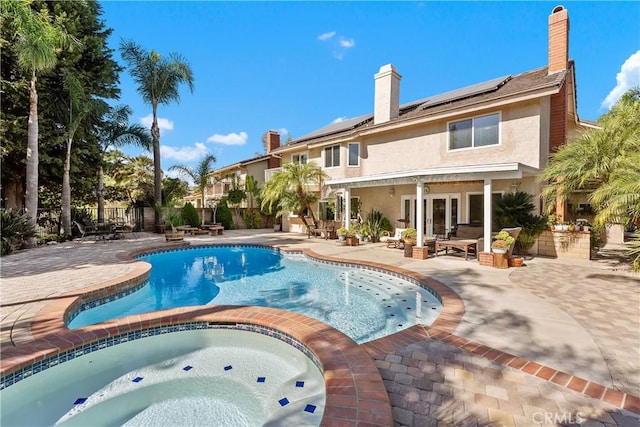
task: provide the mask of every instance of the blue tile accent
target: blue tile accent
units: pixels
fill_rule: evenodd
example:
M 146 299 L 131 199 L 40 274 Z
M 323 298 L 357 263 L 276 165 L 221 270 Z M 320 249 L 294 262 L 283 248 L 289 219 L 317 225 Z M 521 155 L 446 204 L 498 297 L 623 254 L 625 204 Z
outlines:
M 247 331 L 273 337 L 290 345 L 297 349 L 307 356 L 322 373 L 323 371 L 322 364 L 316 355 L 305 345 L 291 336 L 276 329 L 250 324 L 235 323 L 231 324 L 221 324 L 214 322 L 189 322 L 180 324 L 167 326 L 158 326 L 124 334 L 105 338 L 98 341 L 74 348 L 34 363 L 0 378 L 0 391 L 28 377 L 48 369 L 66 361 L 79 357 L 84 357 L 93 352 L 126 342 L 157 335 L 187 330 L 222 329 Z M 187 366 L 182 369 L 188 371 L 194 367 Z
M 232 366 L 230 365 L 228 365 L 223 368 L 225 369 L 223 370 L 228 371 L 232 369 Z
M 316 409 L 316 406 L 311 404 L 307 404 L 304 410 L 305 412 L 314 413 Z
M 258 377 L 257 380 L 258 383 L 264 383 L 266 380 L 266 378 L 264 377 Z
M 193 369 L 193 367 L 189 365 L 185 366 L 183 369 L 184 371 L 188 371 L 192 369 Z
M 143 380 L 143 377 L 137 377 L 132 380 L 132 381 L 136 383 L 137 383 Z
M 87 399 L 87 398 L 82 397 L 84 398 L 78 398 L 74 403 L 74 405 L 76 405 L 84 403 Z
M 277 402 L 279 402 L 281 406 L 287 406 L 285 405 L 289 404 L 289 400 L 285 397 L 281 399 Z
M 304 381 L 296 381 L 296 382 L 295 386 L 298 387 L 304 387 Z

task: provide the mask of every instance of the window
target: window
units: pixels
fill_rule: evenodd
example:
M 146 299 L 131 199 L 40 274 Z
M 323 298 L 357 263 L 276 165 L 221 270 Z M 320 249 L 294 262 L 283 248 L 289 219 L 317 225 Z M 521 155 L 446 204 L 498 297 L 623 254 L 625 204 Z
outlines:
M 479 226 L 483 226 L 484 222 L 484 194 L 468 194 L 468 207 L 469 211 L 468 222 L 471 225 Z M 502 193 L 492 193 L 492 217 L 495 217 L 495 207 L 496 201 L 502 197 Z M 495 224 L 492 227 L 492 231 L 497 231 Z
M 351 208 L 350 211 L 349 219 L 358 219 L 358 214 L 361 208 L 360 196 L 352 197 L 350 199 Z M 345 200 L 343 196 L 339 195 L 336 200 L 335 209 L 335 218 L 338 220 L 343 220 L 344 218 Z
M 490 114 L 492 115 L 481 116 L 473 118 L 449 123 L 449 149 L 453 150 L 457 149 L 479 147 L 499 144 L 499 114 Z
M 302 164 L 306 164 L 308 159 L 308 157 L 306 153 L 304 154 L 296 154 L 292 155 L 292 162 L 295 163 Z
M 331 202 L 327 201 L 319 201 L 319 219 L 324 220 L 335 220 L 336 216 L 334 208 L 335 208 L 335 204 Z
M 360 156 L 359 152 L 360 144 L 358 143 L 349 143 L 348 146 L 348 166 L 359 166 L 359 160 Z
M 328 147 L 324 149 L 325 163 L 326 168 L 332 167 L 336 167 L 340 166 L 340 145 L 333 145 L 335 146 Z

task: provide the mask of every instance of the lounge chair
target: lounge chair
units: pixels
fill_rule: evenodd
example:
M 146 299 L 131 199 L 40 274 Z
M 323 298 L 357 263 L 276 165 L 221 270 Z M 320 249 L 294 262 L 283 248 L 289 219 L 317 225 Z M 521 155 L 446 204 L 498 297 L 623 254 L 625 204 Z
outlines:
M 396 227 L 394 236 L 392 237 L 387 238 L 386 242 L 388 248 L 395 248 L 402 249 L 404 246 L 404 242 L 402 238 L 402 232 L 407 229 L 405 228 L 397 228 Z
M 516 241 L 519 234 L 522 229 L 522 227 L 514 227 L 512 228 L 503 228 L 502 231 L 506 231 L 508 232 L 510 236 L 514 238 L 514 243 L 510 245 L 507 251 L 507 257 L 509 258 L 512 256 L 513 250 L 515 246 L 515 239 Z

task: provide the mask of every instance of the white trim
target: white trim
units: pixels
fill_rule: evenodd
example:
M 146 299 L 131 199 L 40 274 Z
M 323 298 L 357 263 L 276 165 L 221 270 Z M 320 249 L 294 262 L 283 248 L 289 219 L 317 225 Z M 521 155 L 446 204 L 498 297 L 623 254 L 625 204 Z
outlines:
M 414 183 L 420 180 L 426 183 L 431 182 L 476 180 L 482 180 L 486 178 L 497 179 L 520 179 L 528 175 L 537 175 L 540 170 L 520 163 L 501 163 L 499 164 L 487 164 L 420 169 L 406 171 L 385 173 L 356 177 L 332 179 L 325 181 L 325 185 L 336 188 L 343 187 L 372 187 L 384 185 L 396 185 Z

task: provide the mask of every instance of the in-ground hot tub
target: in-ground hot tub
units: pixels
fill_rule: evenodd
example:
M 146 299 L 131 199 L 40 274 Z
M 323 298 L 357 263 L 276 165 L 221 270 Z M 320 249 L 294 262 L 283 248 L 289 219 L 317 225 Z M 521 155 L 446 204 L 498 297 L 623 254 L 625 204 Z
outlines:
M 0 424 L 4 426 L 62 425 L 69 426 L 104 425 L 208 425 L 223 426 L 320 425 L 325 405 L 325 383 L 318 359 L 303 345 L 293 338 L 273 329 L 251 325 L 219 326 L 200 321 L 170 326 L 157 326 L 103 339 L 62 353 L 31 365 L 3 378 L 0 395 L 2 407 Z

